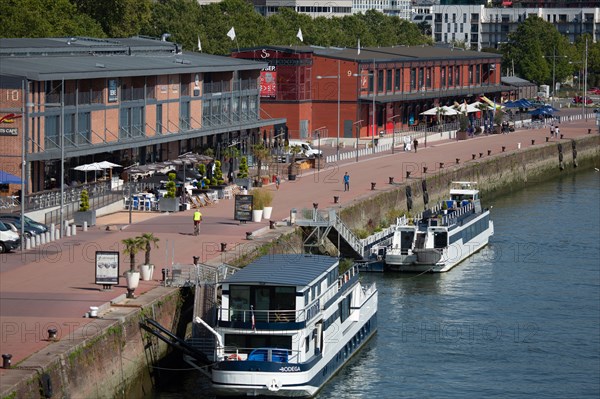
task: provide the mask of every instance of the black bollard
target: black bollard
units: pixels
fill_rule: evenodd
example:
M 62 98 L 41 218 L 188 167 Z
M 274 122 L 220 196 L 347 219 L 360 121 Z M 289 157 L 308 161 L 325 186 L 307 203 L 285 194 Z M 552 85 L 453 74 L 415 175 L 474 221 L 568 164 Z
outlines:
M 334 202 L 336 205 L 339 201 L 339 196 L 334 196 L 333 198 L 334 200 Z
M 475 160 L 476 158 L 476 154 L 472 154 L 472 160 Z
M 246 232 L 246 239 L 248 240 L 252 240 L 252 232 Z
M 545 139 L 546 142 L 549 142 L 549 137 L 546 136 Z
M 315 210 L 318 209 L 318 203 L 313 203 L 313 207 Z
M 48 340 L 56 340 L 57 338 L 57 329 L 53 328 L 47 330 L 48 334 Z
M 460 158 L 456 158 L 456 164 L 459 164 L 460 162 Z
M 269 228 L 271 229 L 275 229 L 275 221 L 273 220 L 269 220 Z
M 226 252 L 227 243 L 222 242 L 221 244 L 220 242 L 221 248 L 221 252 Z
M 492 151 L 488 149 L 487 151 L 487 155 L 490 156 Z
M 588 129 L 588 134 L 591 134 L 591 130 L 593 129 L 589 128 Z
M 483 153 L 480 152 L 479 154 L 479 158 L 482 158 L 483 154 Z
M 3 368 L 5 369 L 9 369 L 11 366 L 11 362 L 12 354 L 2 354 L 3 364 Z
M 410 178 L 411 171 L 406 171 L 406 177 L 407 179 Z
M 201 257 L 197 256 L 193 256 L 193 263 L 194 265 L 198 265 L 199 263 L 199 258 Z
M 394 177 L 389 177 L 389 184 L 394 184 Z
M 444 162 L 440 162 L 439 164 L 439 168 L 441 169 L 444 168 Z
M 560 139 L 563 139 L 564 137 L 564 135 L 562 134 L 560 134 Z
M 535 140 L 533 138 L 531 141 L 531 145 L 534 145 L 535 144 Z
M 502 146 L 502 152 L 505 152 L 506 147 L 504 146 Z
M 376 183 L 375 182 L 371 182 L 371 190 L 375 190 Z

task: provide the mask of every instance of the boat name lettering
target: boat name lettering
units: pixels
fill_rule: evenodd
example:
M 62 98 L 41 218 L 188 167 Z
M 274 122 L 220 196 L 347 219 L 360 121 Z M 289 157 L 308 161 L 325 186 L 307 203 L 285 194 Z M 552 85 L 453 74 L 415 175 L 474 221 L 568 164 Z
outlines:
M 298 372 L 300 371 L 300 367 L 298 366 L 286 366 L 279 368 L 280 373 L 281 372 Z

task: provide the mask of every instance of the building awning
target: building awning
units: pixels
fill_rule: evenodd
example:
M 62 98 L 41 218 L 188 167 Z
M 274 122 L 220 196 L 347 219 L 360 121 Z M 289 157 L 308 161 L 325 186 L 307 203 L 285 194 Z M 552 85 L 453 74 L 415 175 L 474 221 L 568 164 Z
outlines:
M 0 170 L 0 184 L 21 184 L 21 178 L 4 171 Z

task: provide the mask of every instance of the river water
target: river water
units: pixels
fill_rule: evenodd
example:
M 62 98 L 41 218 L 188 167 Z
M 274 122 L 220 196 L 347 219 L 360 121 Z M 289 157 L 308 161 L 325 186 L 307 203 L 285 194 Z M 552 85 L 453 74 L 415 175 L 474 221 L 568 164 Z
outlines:
M 484 206 L 493 205 L 492 214 L 496 231 L 488 247 L 446 273 L 417 275 L 395 274 L 364 274 L 363 279 L 377 282 L 379 291 L 379 331 L 367 346 L 319 392 L 318 399 L 361 398 L 477 398 L 486 397 L 509 398 L 600 398 L 600 173 L 592 171 L 562 177 L 548 182 L 534 185 L 494 200 Z M 155 391 L 154 398 L 211 398 L 208 382 L 196 372 L 171 373 L 170 383 Z

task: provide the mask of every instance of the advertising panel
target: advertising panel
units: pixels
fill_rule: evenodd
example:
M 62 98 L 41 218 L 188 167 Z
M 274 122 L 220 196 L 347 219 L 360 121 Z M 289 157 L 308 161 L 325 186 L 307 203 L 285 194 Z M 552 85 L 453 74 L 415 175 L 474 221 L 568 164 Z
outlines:
M 260 86 L 260 97 L 275 98 L 276 96 L 277 88 L 276 81 L 277 77 L 277 73 L 274 67 L 267 67 L 261 71 L 260 76 L 259 82 Z
M 104 285 L 102 286 L 117 285 L 119 282 L 119 251 L 96 251 L 95 272 L 95 284 Z
M 253 195 L 236 195 L 235 198 L 234 215 L 234 219 L 240 221 L 244 221 L 244 222 L 252 220 L 252 213 Z

